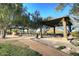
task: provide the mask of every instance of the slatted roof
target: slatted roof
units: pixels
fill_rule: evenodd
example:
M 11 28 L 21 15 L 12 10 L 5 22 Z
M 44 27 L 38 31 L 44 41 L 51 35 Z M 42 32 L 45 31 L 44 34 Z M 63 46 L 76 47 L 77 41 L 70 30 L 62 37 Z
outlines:
M 67 26 L 72 25 L 71 21 L 70 20 L 69 16 L 65 16 L 67 17 L 63 17 L 51 20 L 44 20 L 40 23 L 42 23 L 42 25 L 51 26 L 49 27 L 59 26 L 63 26 L 62 22 L 62 18 L 64 18 L 67 23 Z

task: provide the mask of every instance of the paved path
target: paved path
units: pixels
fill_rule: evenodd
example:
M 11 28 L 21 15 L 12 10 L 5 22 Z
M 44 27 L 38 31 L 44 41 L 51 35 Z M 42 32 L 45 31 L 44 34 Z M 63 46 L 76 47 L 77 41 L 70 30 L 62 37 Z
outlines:
M 6 41 L 10 40 L 8 41 L 12 40 L 10 41 L 17 40 L 26 45 L 27 45 L 32 49 L 36 51 L 45 56 L 67 56 L 69 55 L 56 49 L 48 46 L 42 43 L 36 41 L 32 39 L 29 39 L 32 37 L 14 37 L 16 38 L 12 38 L 2 39 L 4 40 L 1 39 L 0 41 Z
M 45 45 L 39 42 L 35 41 L 31 39 L 25 39 L 23 40 L 19 40 L 22 42 L 27 45 L 32 49 L 44 55 L 45 56 L 66 56 L 68 55 L 56 49 Z

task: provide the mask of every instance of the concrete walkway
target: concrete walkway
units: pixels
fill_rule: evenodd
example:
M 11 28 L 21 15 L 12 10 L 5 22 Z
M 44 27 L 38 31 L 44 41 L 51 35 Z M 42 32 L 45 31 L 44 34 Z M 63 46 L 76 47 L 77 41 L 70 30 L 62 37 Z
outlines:
M 56 49 L 45 45 L 39 42 L 35 41 L 31 39 L 23 39 L 25 40 L 20 40 L 18 41 L 22 42 L 27 45 L 32 49 L 36 51 L 45 56 L 67 56 L 69 55 Z

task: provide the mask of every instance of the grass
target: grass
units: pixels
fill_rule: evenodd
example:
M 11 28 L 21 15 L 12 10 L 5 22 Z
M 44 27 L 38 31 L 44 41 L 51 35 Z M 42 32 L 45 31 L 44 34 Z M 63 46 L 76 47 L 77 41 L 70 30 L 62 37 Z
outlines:
M 0 43 L 0 56 L 40 56 L 42 55 L 37 52 L 30 49 L 28 48 L 30 47 L 22 47 L 13 45 L 6 43 Z
M 72 32 L 72 35 L 75 37 L 79 38 L 79 32 L 75 31 L 76 32 Z
M 61 50 L 65 48 L 67 47 L 65 46 L 60 46 L 56 49 Z
M 56 32 L 56 34 L 63 34 L 63 31 L 59 30 L 55 30 Z M 54 34 L 54 31 L 52 30 L 48 30 L 47 33 L 50 34 Z

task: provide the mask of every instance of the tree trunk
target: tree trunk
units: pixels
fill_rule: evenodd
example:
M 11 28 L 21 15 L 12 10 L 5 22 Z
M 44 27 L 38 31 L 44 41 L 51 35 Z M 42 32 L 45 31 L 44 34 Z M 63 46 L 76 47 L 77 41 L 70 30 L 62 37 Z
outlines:
M 54 25 L 53 29 L 54 29 L 53 33 L 54 31 L 54 36 L 56 36 L 56 29 Z
M 26 29 L 23 29 L 23 35 L 25 33 L 24 30 Z
M 27 27 L 27 34 L 29 34 L 29 29 Z
M 41 38 L 43 38 L 42 31 L 42 25 L 40 28 L 40 34 Z
M 27 28 L 27 35 L 28 37 L 30 33 L 29 32 L 29 28 Z
M 12 33 L 12 29 L 10 27 L 10 35 Z
M 6 29 L 2 30 L 2 38 L 5 38 L 6 34 L 6 30 L 4 30 Z

